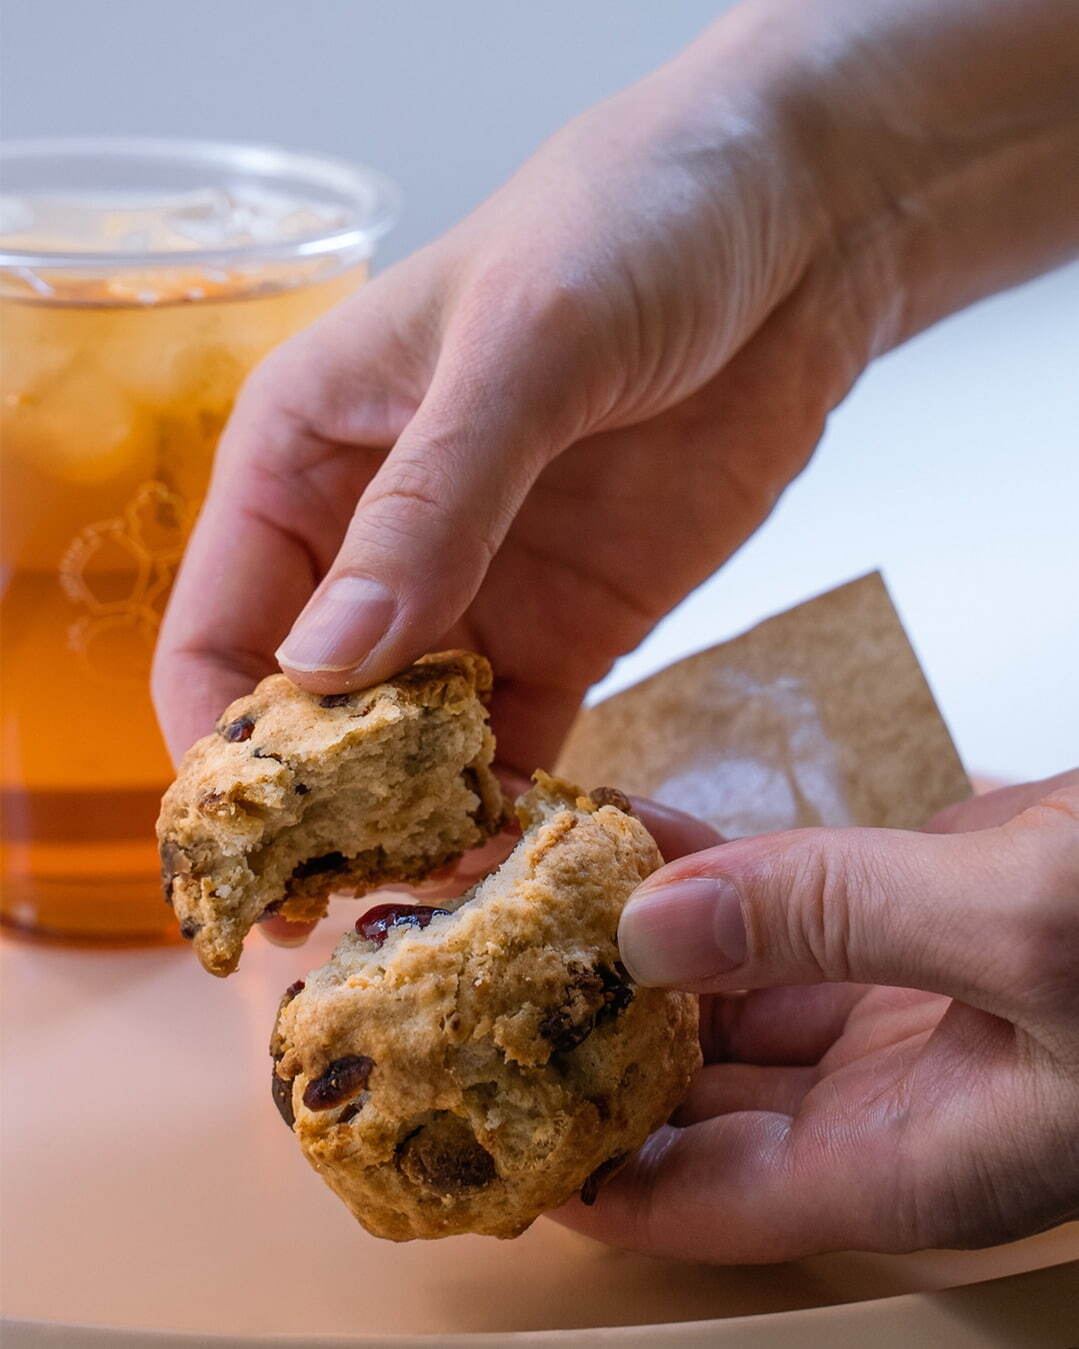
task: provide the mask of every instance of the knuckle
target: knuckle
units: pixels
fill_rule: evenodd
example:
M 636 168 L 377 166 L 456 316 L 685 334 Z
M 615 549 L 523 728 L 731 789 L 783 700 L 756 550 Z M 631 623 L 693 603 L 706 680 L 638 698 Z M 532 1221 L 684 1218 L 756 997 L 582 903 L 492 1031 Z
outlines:
M 1070 1023 L 1079 1023 L 1079 988 L 1075 972 L 1079 965 L 1079 792 L 1070 788 L 1054 792 L 1019 816 L 1005 832 L 1015 846 L 1024 880 L 1022 893 L 1015 895 L 1005 914 L 1006 940 L 1012 952 L 1011 979 L 1024 1004 L 1057 1016 L 1064 1015 Z
M 391 474 L 382 485 L 376 483 L 372 492 L 360 506 L 365 534 L 384 537 L 395 547 L 401 542 L 435 541 L 441 568 L 452 567 L 455 560 L 473 570 L 478 564 L 484 571 L 496 554 L 499 544 L 492 527 L 481 512 L 470 511 L 467 530 L 463 529 L 453 506 L 455 498 L 455 468 L 459 451 L 454 442 L 443 438 L 437 432 L 424 435 L 422 441 L 406 456 L 399 457 Z M 446 547 L 447 535 L 453 535 L 454 548 Z
M 414 523 L 417 528 L 429 529 L 432 524 L 443 526 L 450 520 L 454 483 L 454 448 L 436 436 L 425 436 L 419 444 L 414 444 L 407 453 L 397 452 L 387 466 L 388 471 L 376 479 L 362 503 L 363 510 L 371 520 L 391 516 L 400 527 L 407 528 Z
M 488 398 L 492 389 L 511 392 L 510 406 L 519 409 L 525 431 L 524 444 L 541 462 L 550 458 L 556 447 L 578 438 L 598 417 L 607 402 L 610 362 L 598 358 L 610 347 L 611 316 L 585 272 L 539 260 L 524 266 L 518 258 L 489 260 L 469 277 L 456 307 L 448 334 L 450 364 L 463 375 L 482 374 L 482 394 Z
M 786 938 L 795 960 L 810 962 L 827 982 L 847 982 L 850 978 L 852 923 L 852 877 L 846 850 L 836 850 L 832 845 L 835 835 L 829 831 L 813 830 L 788 860 L 789 873 L 785 878 L 790 898 L 786 911 L 787 925 Z
M 272 350 L 254 366 L 243 381 L 237 399 L 237 407 L 249 412 L 276 408 L 283 390 L 289 387 L 299 358 L 296 348 L 296 338 L 287 340 Z
M 1033 1004 L 1046 1001 L 1068 1007 L 1079 1018 L 1079 992 L 1076 988 L 1076 970 L 1079 966 L 1079 915 L 1076 911 L 1079 894 L 1073 892 L 1069 901 L 1042 900 L 1023 905 L 1013 922 L 1011 938 L 1016 956 L 1013 966 L 1013 980 L 1020 988 L 1023 998 Z
M 592 288 L 584 278 L 566 265 L 535 258 L 523 267 L 519 257 L 487 259 L 470 278 L 462 299 L 460 322 L 464 327 L 489 335 L 489 340 L 524 330 L 532 334 L 551 332 L 566 340 L 586 337 L 594 321 Z

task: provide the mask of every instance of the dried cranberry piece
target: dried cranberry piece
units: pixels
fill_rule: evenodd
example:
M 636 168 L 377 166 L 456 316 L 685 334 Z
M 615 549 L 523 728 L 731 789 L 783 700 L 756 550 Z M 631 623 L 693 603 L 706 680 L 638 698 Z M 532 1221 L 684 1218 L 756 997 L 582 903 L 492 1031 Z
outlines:
M 604 1004 L 596 1017 L 597 1025 L 622 1013 L 634 1001 L 635 993 L 628 971 L 621 962 L 615 962 L 613 969 L 608 967 L 600 967 L 599 974 L 603 984 L 603 992 Z
M 309 1082 L 303 1094 L 304 1105 L 311 1111 L 327 1110 L 343 1103 L 363 1089 L 375 1065 L 372 1059 L 363 1055 L 343 1057 L 332 1062 L 321 1076 Z
M 318 705 L 322 708 L 329 709 L 340 707 L 345 705 L 349 702 L 351 695 L 348 693 L 338 693 L 321 696 L 318 701 Z
M 577 1047 L 598 1027 L 615 1018 L 633 1002 L 635 992 L 625 967 L 617 962 L 613 967 L 601 966 L 586 970 L 572 964 L 569 968 L 571 978 L 566 984 L 564 1004 L 551 1010 L 539 1023 L 538 1031 L 551 1045 L 554 1053 L 565 1053 Z
M 289 1002 L 305 989 L 305 981 L 300 978 L 288 986 L 284 993 Z
M 355 929 L 360 936 L 382 946 L 390 929 L 399 926 L 410 926 L 422 929 L 427 927 L 433 917 L 448 914 L 449 910 L 437 907 L 394 903 L 387 903 L 372 907 L 356 921 Z
M 627 1158 L 628 1153 L 617 1153 L 598 1166 L 585 1180 L 580 1191 L 580 1196 L 583 1203 L 590 1206 L 594 1204 L 600 1189 L 607 1179 L 619 1169 Z
M 251 737 L 255 723 L 253 719 L 245 716 L 235 720 L 222 727 L 219 732 L 226 741 L 234 743 L 246 741 Z
M 564 1010 L 558 1009 L 547 1016 L 540 1022 L 538 1028 L 540 1035 L 550 1043 L 553 1052 L 562 1053 L 570 1051 L 583 1042 L 594 1029 L 595 1019 L 591 1017 L 576 1023 L 572 1022 Z
M 478 1141 L 468 1123 L 454 1116 L 443 1113 L 439 1117 L 409 1133 L 398 1146 L 396 1157 L 397 1169 L 414 1184 L 446 1197 L 452 1197 L 481 1189 L 498 1177 L 494 1158 Z
M 291 1130 L 295 1121 L 292 1099 L 292 1081 L 283 1079 L 278 1076 L 275 1067 L 272 1078 L 272 1094 L 273 1100 L 279 1112 L 287 1125 Z
M 632 805 L 627 796 L 617 788 L 602 786 L 591 790 L 588 795 L 597 807 L 610 806 L 628 815 L 634 815 Z

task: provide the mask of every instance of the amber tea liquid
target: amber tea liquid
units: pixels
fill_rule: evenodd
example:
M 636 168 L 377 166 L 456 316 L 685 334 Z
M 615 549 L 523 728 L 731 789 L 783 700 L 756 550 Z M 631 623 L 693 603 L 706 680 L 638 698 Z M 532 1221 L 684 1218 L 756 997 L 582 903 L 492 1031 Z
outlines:
M 146 301 L 147 278 L 129 278 L 124 286 L 85 286 L 64 302 L 5 296 L 0 301 L 3 358 L 0 379 L 0 555 L 4 583 L 0 621 L 0 809 L 2 813 L 0 916 L 6 925 L 44 935 L 95 940 L 165 940 L 174 926 L 161 897 L 153 829 L 160 797 L 172 774 L 149 701 L 148 674 L 156 631 L 182 549 L 207 483 L 216 443 L 243 376 L 268 350 L 328 309 L 361 281 L 365 269 L 354 267 L 326 279 L 260 289 L 248 279 L 174 278 L 171 291 L 154 280 L 154 301 Z

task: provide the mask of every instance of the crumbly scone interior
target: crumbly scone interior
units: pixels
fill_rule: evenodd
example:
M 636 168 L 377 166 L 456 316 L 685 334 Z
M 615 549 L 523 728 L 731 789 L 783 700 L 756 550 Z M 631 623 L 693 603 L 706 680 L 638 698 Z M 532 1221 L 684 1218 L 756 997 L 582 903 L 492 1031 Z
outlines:
M 461 817 L 480 810 L 482 803 L 460 765 L 469 762 L 485 735 L 479 714 L 475 717 L 401 719 L 361 738 L 345 753 L 328 762 L 312 757 L 283 761 L 266 777 L 267 759 L 251 760 L 258 780 L 237 786 L 203 805 L 203 814 L 218 814 L 227 827 L 219 832 L 213 890 L 218 898 L 232 900 L 238 919 L 249 923 L 308 887 L 323 891 L 328 880 L 338 878 L 346 889 L 350 870 L 361 886 L 364 872 L 409 871 L 433 858 L 446 858 L 461 852 Z

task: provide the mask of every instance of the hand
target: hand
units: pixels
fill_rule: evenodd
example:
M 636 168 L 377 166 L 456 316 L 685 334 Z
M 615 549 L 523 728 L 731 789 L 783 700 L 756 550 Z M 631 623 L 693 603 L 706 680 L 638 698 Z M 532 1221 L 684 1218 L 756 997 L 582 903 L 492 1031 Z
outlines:
M 220 447 L 213 483 L 175 588 L 155 660 L 154 693 L 173 754 L 207 731 L 224 705 L 279 663 L 296 682 L 319 693 L 349 689 L 386 677 L 426 650 L 459 643 L 487 653 L 498 676 L 493 715 L 503 761 L 526 772 L 550 762 L 584 691 L 759 525 L 813 450 L 826 417 L 871 356 L 952 307 L 1047 263 L 1074 237 L 1073 177 L 1062 176 L 1076 85 L 1068 78 L 1068 18 L 1044 0 L 865 2 L 754 0 L 733 10 L 672 64 L 570 124 L 464 224 L 374 282 L 270 357 L 246 385 Z
M 600 1240 L 650 1253 L 723 1262 L 784 1260 L 836 1249 L 887 1251 L 986 1245 L 1026 1236 L 1079 1214 L 1079 771 L 1043 783 L 1005 789 L 949 809 L 921 834 L 866 829 L 802 830 L 732 842 L 673 862 L 649 878 L 627 905 L 619 932 L 623 960 L 639 981 L 701 991 L 705 1065 L 681 1110 L 603 1190 L 591 1210 L 575 1201 L 560 1213 L 561 1221 Z
M 499 678 L 493 715 L 503 761 L 525 773 L 549 763 L 585 689 L 757 526 L 816 443 L 825 415 L 856 373 L 843 305 L 822 280 L 806 281 L 826 247 L 823 213 L 781 166 L 765 116 L 708 148 L 687 142 L 686 120 L 708 74 L 699 61 L 600 107 L 559 133 L 511 182 L 447 237 L 384 274 L 270 357 L 247 384 L 222 442 L 212 488 L 176 586 L 158 650 L 154 691 L 173 753 L 207 730 L 225 704 L 274 667 L 274 651 L 295 681 L 319 693 L 356 687 L 393 673 L 425 650 L 461 644 L 488 654 Z M 735 123 L 746 96 L 742 77 L 709 97 Z

